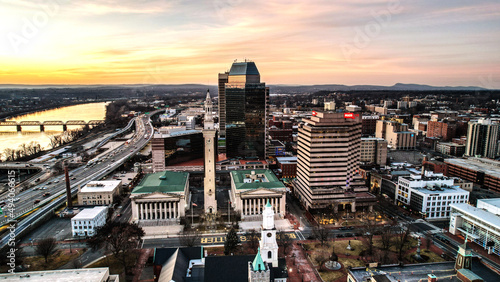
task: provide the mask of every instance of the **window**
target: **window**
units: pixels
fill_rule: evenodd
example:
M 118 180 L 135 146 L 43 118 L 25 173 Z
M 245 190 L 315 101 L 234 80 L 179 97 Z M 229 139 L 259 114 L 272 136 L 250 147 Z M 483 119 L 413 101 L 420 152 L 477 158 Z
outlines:
M 272 252 L 270 251 L 268 251 L 268 259 L 271 259 L 272 257 Z

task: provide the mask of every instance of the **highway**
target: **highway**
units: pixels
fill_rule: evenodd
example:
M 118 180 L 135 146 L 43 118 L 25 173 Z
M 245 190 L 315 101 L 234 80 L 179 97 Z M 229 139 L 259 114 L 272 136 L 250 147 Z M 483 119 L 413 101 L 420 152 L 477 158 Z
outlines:
M 34 223 L 44 214 L 52 212 L 66 200 L 64 174 L 50 179 L 29 190 L 21 192 L 13 198 L 7 198 L 5 201 L 13 207 L 12 209 L 4 207 L 4 217 L 0 224 L 4 224 L 8 221 L 37 208 L 33 213 L 17 223 L 15 230 L 9 234 L 4 235 L 1 240 L 1 244 L 0 248 L 5 246 L 8 242 L 9 236 L 14 237 Z M 99 160 L 92 165 L 87 167 L 80 167 L 70 171 L 71 184 L 72 194 L 75 195 L 78 190 L 78 186 L 82 186 L 91 181 L 98 180 L 112 172 L 147 145 L 152 136 L 153 129 L 149 117 L 157 112 L 156 111 L 147 116 L 142 115 L 134 119 L 136 131 L 129 144 L 123 144 L 101 156 Z M 35 200 L 41 200 L 36 205 Z M 47 196 L 42 195 L 47 193 L 51 194 Z

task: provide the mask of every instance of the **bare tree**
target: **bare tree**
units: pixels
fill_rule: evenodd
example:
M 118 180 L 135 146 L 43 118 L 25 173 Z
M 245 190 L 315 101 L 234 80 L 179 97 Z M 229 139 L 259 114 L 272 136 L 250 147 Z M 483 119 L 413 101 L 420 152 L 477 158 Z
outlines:
M 410 224 L 406 224 L 408 225 L 404 225 L 400 226 L 400 228 L 396 233 L 396 237 L 395 235 L 396 240 L 395 243 L 398 253 L 398 260 L 402 262 L 404 250 L 405 251 L 409 246 L 410 240 Z
M 428 229 L 425 233 L 424 231 L 425 247 L 428 251 L 429 249 L 432 244 L 433 240 L 432 236 L 433 236 L 431 231 L 429 230 Z
M 35 252 L 39 255 L 43 256 L 45 260 L 45 264 L 46 263 L 48 262 L 48 258 L 53 252 L 56 248 L 56 239 L 52 237 L 48 238 L 46 238 L 39 241 L 35 248 Z
M 3 154 L 6 162 L 7 161 L 14 161 L 15 159 L 15 150 L 10 148 L 5 148 L 3 152 Z
M 393 226 L 386 226 L 382 228 L 381 233 L 381 239 L 382 249 L 385 250 L 389 250 L 392 245 L 392 243 L 393 233 L 391 227 Z
M 312 235 L 318 240 L 319 240 L 322 246 L 324 245 L 324 244 L 328 239 L 330 235 L 330 230 L 323 227 L 314 227 L 312 231 L 313 231 Z
M 126 272 L 130 271 L 129 265 L 127 263 L 127 252 L 136 248 L 141 239 L 145 234 L 143 229 L 136 224 L 131 223 L 113 222 L 108 222 L 103 226 L 96 229 L 96 233 L 87 243 L 95 250 L 102 246 L 104 246 L 113 253 L 114 257 L 120 261 L 123 267 Z
M 252 229 L 245 234 L 248 244 L 249 248 L 254 251 L 258 249 L 257 248 L 259 244 L 259 239 L 257 233 L 255 229 Z
M 371 256 L 372 254 L 373 256 L 373 236 L 379 231 L 379 227 L 376 225 L 375 221 L 369 220 L 365 223 L 365 224 L 362 229 L 363 234 L 362 235 L 363 240 L 367 246 L 367 254 Z
M 278 239 L 278 245 L 282 248 L 284 256 L 285 255 L 287 254 L 287 250 L 290 246 L 292 243 L 292 241 L 290 237 L 284 231 L 280 230 L 277 235 Z
M 188 247 L 192 247 L 199 243 L 200 239 L 201 238 L 200 233 L 195 230 L 191 230 L 189 231 L 185 231 L 181 234 L 179 239 L 181 244 L 184 246 Z

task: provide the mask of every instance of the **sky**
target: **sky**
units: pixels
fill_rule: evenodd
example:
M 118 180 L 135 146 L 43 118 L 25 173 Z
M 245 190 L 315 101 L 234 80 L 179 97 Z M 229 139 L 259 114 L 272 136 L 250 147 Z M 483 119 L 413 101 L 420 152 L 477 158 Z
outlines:
M 83 1 L 55 0 L 32 1 L 24 0 L 0 0 L 0 84 L 173 84 L 188 83 L 217 84 L 217 73 L 227 71 L 235 59 L 241 61 L 248 59 L 255 62 L 261 74 L 261 80 L 269 84 L 301 84 L 392 85 L 396 83 L 414 83 L 441 86 L 477 86 L 500 89 L 500 3 L 496 0 L 488 1 L 440 0 L 399 1 L 359 0 L 170 0 L 87 0 Z

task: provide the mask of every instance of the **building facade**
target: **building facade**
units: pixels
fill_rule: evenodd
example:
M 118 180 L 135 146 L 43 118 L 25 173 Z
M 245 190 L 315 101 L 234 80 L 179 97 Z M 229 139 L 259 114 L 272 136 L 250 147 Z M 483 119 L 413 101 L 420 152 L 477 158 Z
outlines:
M 283 217 L 285 215 L 286 199 L 286 188 L 282 182 L 275 176 L 271 170 L 256 169 L 258 170 L 244 170 L 230 171 L 231 181 L 230 201 L 235 211 L 240 213 L 243 218 L 254 215 L 261 215 L 268 199 L 273 207 L 275 213 L 279 214 Z
M 452 211 L 449 226 L 449 232 L 454 235 L 459 235 L 466 236 L 482 247 L 490 253 L 500 255 L 500 199 L 478 199 L 477 204 L 477 208 L 465 203 L 451 204 Z
M 477 121 L 473 121 L 469 122 L 467 134 L 467 144 L 466 148 L 465 155 L 470 156 L 478 156 L 490 158 L 495 158 L 497 154 L 498 148 L 498 142 L 500 135 L 499 136 L 500 123 L 495 123 L 491 120 L 487 119 L 481 119 Z
M 180 218 L 185 216 L 185 211 L 188 207 L 187 202 L 189 198 L 189 173 L 183 172 L 163 171 L 165 172 L 154 173 L 146 175 L 142 181 L 137 185 L 131 193 L 132 215 L 132 221 L 141 225 L 148 225 L 148 223 L 155 223 L 159 225 L 166 224 L 169 222 L 177 222 Z
M 445 219 L 450 217 L 451 207 L 450 205 L 454 203 L 467 203 L 469 200 L 469 192 L 462 189 L 454 185 L 454 179 L 443 176 L 443 174 L 436 174 L 426 171 L 424 175 L 414 175 L 403 177 L 399 177 L 396 193 L 396 200 L 398 204 L 410 207 L 413 211 L 417 211 L 423 216 L 428 219 Z
M 268 113 L 269 89 L 265 84 L 260 82 L 260 74 L 254 62 L 249 62 L 234 62 L 228 74 L 228 82 L 224 84 L 224 89 L 225 111 L 225 134 L 226 155 L 229 157 L 255 157 L 263 159 L 266 157 L 267 115 Z
M 358 171 L 359 167 L 361 136 L 361 116 L 351 113 L 338 113 L 314 112 L 310 119 L 303 119 L 303 124 L 300 125 L 298 135 L 297 177 L 294 183 L 294 192 L 307 209 L 314 209 L 332 207 L 337 211 L 339 206 L 349 207 L 354 211 L 356 207 L 356 193 L 367 192 L 368 188 L 364 186 L 364 182 Z
M 78 196 L 78 205 L 82 206 L 97 205 L 110 205 L 114 202 L 115 197 L 119 195 L 121 190 L 121 180 L 107 180 L 105 181 L 92 181 L 88 183 L 83 187 L 79 187 Z
M 204 142 L 203 135 L 201 130 L 193 130 L 188 129 L 184 126 L 169 126 L 165 127 L 161 127 L 158 133 L 154 133 L 151 143 L 152 143 L 152 156 L 153 172 L 158 172 L 165 171 L 167 166 L 200 158 L 203 154 L 203 146 Z
M 436 144 L 436 151 L 443 154 L 461 157 L 465 152 L 465 145 L 455 144 L 457 143 L 446 142 L 442 143 L 440 142 Z
M 95 230 L 100 227 L 106 224 L 107 214 L 107 207 L 95 207 L 93 208 L 88 208 L 84 209 L 71 219 L 72 233 L 74 237 L 80 236 L 81 237 L 91 236 L 95 235 Z
M 381 166 L 385 166 L 387 158 L 387 149 L 388 143 L 385 139 L 379 138 L 361 138 L 360 158 L 360 162 L 367 164 L 375 164 Z
M 382 138 L 388 141 L 388 145 L 392 148 L 398 150 L 410 150 L 415 149 L 416 145 L 416 133 L 408 131 L 408 124 L 402 123 L 396 121 L 386 120 L 378 120 L 376 126 L 376 132 L 375 136 L 378 138 Z

